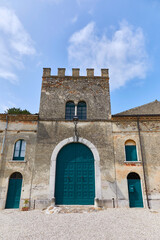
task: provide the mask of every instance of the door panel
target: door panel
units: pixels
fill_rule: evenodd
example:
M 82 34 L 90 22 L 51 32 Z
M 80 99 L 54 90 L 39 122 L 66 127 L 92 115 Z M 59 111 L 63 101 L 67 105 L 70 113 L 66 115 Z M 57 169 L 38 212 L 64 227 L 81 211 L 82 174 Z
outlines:
M 143 201 L 142 197 L 141 184 L 140 179 L 128 179 L 128 185 L 129 197 L 129 201 L 130 207 L 143 207 Z
M 16 179 L 10 179 L 9 182 L 8 191 L 7 195 L 6 206 L 5 208 L 19 208 L 20 198 L 21 194 L 22 180 L 23 179 L 18 179 L 14 178 Z
M 81 205 L 94 204 L 95 190 L 95 183 L 94 164 L 94 160 L 93 155 L 89 148 L 82 144 L 77 143 L 73 143 L 67 145 L 62 149 L 58 155 L 57 159 L 56 168 L 56 181 L 55 192 L 56 204 L 74 204 Z

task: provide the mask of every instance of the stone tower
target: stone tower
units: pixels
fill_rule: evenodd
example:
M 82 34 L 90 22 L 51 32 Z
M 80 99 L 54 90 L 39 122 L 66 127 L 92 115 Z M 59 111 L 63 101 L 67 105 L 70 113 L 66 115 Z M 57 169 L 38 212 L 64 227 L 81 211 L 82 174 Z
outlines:
M 103 120 L 110 119 L 111 115 L 110 105 L 109 78 L 108 69 L 101 69 L 101 76 L 94 76 L 94 69 L 87 69 L 87 76 L 79 76 L 79 69 L 72 69 L 72 76 L 65 76 L 65 68 L 58 68 L 58 76 L 51 76 L 51 68 L 44 68 L 43 70 L 42 87 L 41 94 L 40 109 L 39 113 L 40 119 L 44 119 L 51 120 L 49 119 L 59 120 L 65 120 L 65 102 L 72 100 L 77 104 L 79 100 L 84 100 L 87 105 L 87 120 Z
M 65 76 L 65 68 L 58 68 L 58 76 L 51 76 L 51 68 L 44 68 L 43 71 L 41 95 L 37 139 L 35 163 L 35 171 L 32 190 L 32 199 L 36 200 L 37 207 L 41 207 L 49 204 L 50 201 L 55 201 L 56 169 L 57 156 L 61 149 L 68 144 L 75 142 L 74 135 L 75 127 L 72 119 L 66 119 L 65 115 L 67 102 L 70 101 L 74 102 L 75 106 L 81 101 L 85 102 L 87 110 L 87 114 L 86 119 L 78 121 L 77 128 L 79 138 L 77 143 L 85 145 L 92 153 L 94 157 L 94 169 L 95 173 L 94 177 L 95 185 L 95 200 L 101 204 L 106 202 L 110 204 L 115 194 L 113 190 L 114 182 L 114 168 L 113 145 L 112 135 L 111 114 L 110 103 L 109 80 L 109 76 L 108 69 L 101 69 L 101 76 L 94 76 L 94 69 L 87 69 L 87 76 L 79 76 L 79 69 L 72 69 L 72 76 Z

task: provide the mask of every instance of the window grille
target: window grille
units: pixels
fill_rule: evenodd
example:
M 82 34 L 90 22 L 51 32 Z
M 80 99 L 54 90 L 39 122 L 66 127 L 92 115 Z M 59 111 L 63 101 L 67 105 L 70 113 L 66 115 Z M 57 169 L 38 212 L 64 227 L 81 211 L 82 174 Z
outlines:
M 75 106 L 74 102 L 70 101 L 71 102 L 67 102 L 66 104 L 65 119 L 68 120 L 73 120 L 73 118 L 75 114 Z
M 86 103 L 83 101 L 82 101 L 78 103 L 77 110 L 77 115 L 79 120 L 86 120 L 87 118 L 87 110 Z

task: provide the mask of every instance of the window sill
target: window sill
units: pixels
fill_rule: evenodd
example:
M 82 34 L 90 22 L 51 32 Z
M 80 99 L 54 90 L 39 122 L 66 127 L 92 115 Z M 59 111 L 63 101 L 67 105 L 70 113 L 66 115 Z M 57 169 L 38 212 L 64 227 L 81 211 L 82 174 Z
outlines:
M 28 161 L 24 160 L 9 160 L 9 163 L 26 163 Z
M 130 163 L 128 164 L 135 163 L 133 164 L 138 163 L 136 164 L 141 163 L 143 162 L 140 161 L 124 161 L 124 163 Z

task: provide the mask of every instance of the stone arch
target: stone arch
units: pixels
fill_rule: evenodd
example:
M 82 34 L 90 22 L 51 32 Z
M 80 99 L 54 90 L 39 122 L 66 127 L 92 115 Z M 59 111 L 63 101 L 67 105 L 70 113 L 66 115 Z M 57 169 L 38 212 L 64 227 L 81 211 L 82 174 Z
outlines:
M 130 172 L 127 176 L 127 179 L 139 179 L 140 180 L 141 179 L 138 173 L 134 172 Z
M 96 147 L 89 141 L 83 138 L 79 138 L 77 143 L 81 143 L 87 146 L 91 151 L 94 157 L 95 169 L 95 199 L 101 199 L 101 183 L 100 164 L 100 159 L 98 151 Z M 56 164 L 57 156 L 60 150 L 66 145 L 70 143 L 74 143 L 75 142 L 75 138 L 74 137 L 70 137 L 61 141 L 55 148 L 52 153 L 51 159 L 50 174 L 50 198 L 53 200 L 55 197 L 55 184 L 56 168 Z
M 13 172 L 10 176 L 9 180 L 10 179 L 23 179 L 23 177 L 21 173 L 19 172 Z
M 136 145 L 136 142 L 134 140 L 130 139 L 129 139 L 125 141 L 125 145 Z

